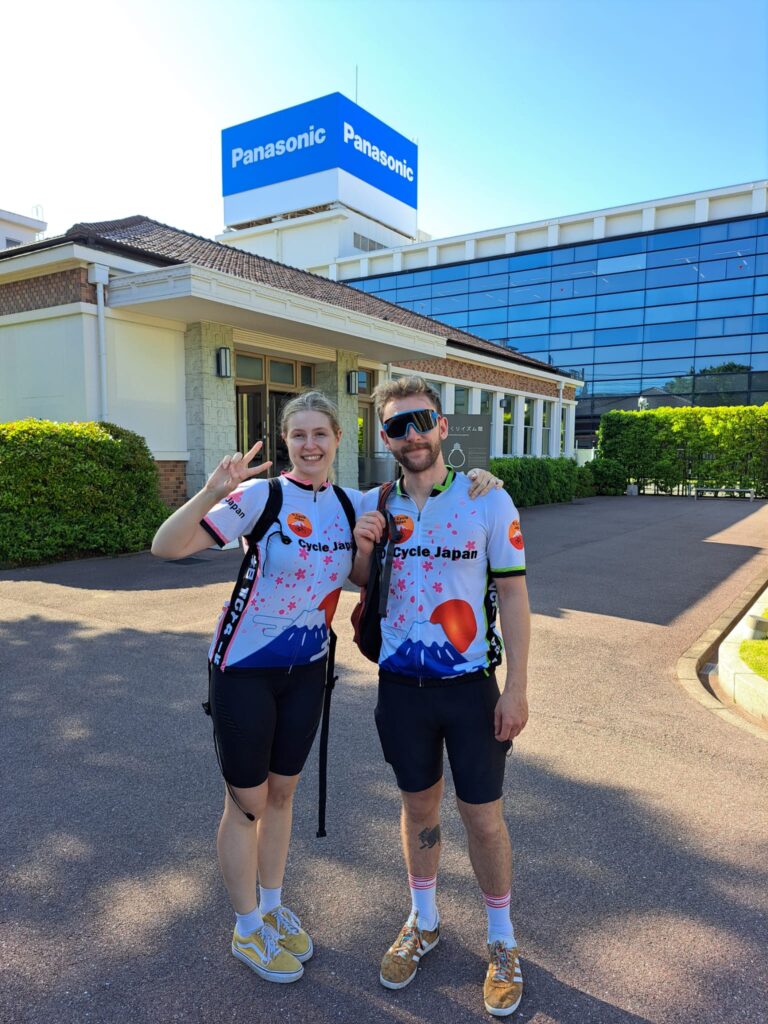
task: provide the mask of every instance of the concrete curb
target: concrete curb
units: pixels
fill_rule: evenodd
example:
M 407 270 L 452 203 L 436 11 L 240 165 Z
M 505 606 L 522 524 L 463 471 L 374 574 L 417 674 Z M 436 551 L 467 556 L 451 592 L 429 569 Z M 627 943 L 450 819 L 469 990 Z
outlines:
M 688 693 L 708 710 L 716 714 L 721 718 L 756 737 L 768 742 L 768 730 L 745 716 L 728 694 L 727 690 L 717 686 L 717 681 L 713 679 L 713 692 L 707 689 L 700 675 L 702 667 L 717 660 L 719 646 L 725 637 L 735 628 L 764 591 L 768 590 L 768 580 L 760 576 L 752 581 L 718 618 L 677 661 L 677 679 Z

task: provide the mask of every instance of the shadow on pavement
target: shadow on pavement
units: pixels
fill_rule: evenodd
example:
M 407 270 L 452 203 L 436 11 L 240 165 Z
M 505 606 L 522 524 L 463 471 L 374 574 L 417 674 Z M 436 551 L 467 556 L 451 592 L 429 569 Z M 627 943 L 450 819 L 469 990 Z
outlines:
M 399 929 L 407 904 L 397 836 L 398 797 L 374 735 L 372 674 L 340 660 L 342 681 L 333 700 L 328 839 L 315 840 L 316 768 L 314 752 L 298 794 L 289 875 L 290 899 L 315 935 L 318 953 L 297 987 L 261 983 L 228 955 L 231 916 L 215 862 L 214 836 L 222 795 L 207 721 L 199 706 L 204 694 L 204 635 L 154 635 L 127 628 L 93 635 L 76 622 L 33 618 L 0 629 L 5 658 L 3 677 L 4 826 L 0 847 L 4 930 L 0 1019 L 21 1022 L 201 1021 L 305 1021 L 460 1022 L 486 1019 L 479 1000 L 484 932 L 482 904 L 468 864 L 456 812 L 446 806 L 440 889 L 445 935 L 410 988 L 387 994 L 377 983 L 379 957 Z M 511 762 L 508 811 L 518 864 L 517 917 L 528 987 L 518 1020 L 548 1024 L 647 1024 L 648 1018 L 622 1006 L 655 1010 L 652 1021 L 697 1021 L 730 984 L 732 1007 L 759 1005 L 761 980 L 753 965 L 763 961 L 768 931 L 755 896 L 768 888 L 768 845 L 763 838 L 762 867 L 748 871 L 695 848 L 671 815 L 616 788 L 592 785 L 558 774 L 547 763 L 517 756 Z M 610 951 L 622 947 L 626 922 L 648 935 L 629 971 L 636 984 L 617 998 Z M 667 941 L 677 951 L 696 997 L 696 1015 L 681 1003 L 662 962 Z M 700 936 L 717 935 L 731 943 L 726 953 L 701 944 Z M 578 978 L 589 977 L 601 996 L 580 990 Z M 689 928 L 697 942 L 680 941 Z
M 670 623 L 761 552 L 762 548 L 710 538 L 739 525 L 764 506 L 765 502 L 695 502 L 690 498 L 645 496 L 585 499 L 566 505 L 542 506 L 521 511 L 528 561 L 534 568 L 528 576 L 532 612 L 558 617 L 566 609 L 658 624 Z

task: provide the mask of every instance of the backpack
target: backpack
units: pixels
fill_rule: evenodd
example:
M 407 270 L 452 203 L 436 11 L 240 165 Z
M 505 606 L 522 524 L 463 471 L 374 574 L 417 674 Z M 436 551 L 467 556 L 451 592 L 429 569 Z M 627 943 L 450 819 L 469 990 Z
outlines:
M 212 666 L 222 662 L 235 631 L 236 625 L 247 606 L 258 573 L 259 561 L 258 545 L 272 525 L 277 522 L 283 501 L 283 489 L 279 478 L 270 478 L 268 495 L 264 509 L 248 535 L 244 539 L 245 553 L 223 622 L 219 631 L 216 646 L 209 667 L 209 699 L 203 703 L 203 709 L 207 715 L 211 716 L 210 695 L 210 676 Z M 319 753 L 319 809 L 317 837 L 326 836 L 325 825 L 327 766 L 327 756 L 331 694 L 337 680 L 335 673 L 335 661 L 336 635 L 331 627 L 329 631 L 329 648 L 326 671 Z M 355 549 L 354 535 L 355 513 L 351 500 L 341 486 L 332 484 L 335 494 L 348 520 L 352 537 L 352 555 L 354 561 Z M 227 782 L 227 788 L 235 804 L 253 821 L 253 816 L 241 807 Z M 291 540 L 279 527 L 278 534 L 283 544 L 290 544 Z M 221 764 L 216 735 L 214 728 L 214 744 L 220 768 Z
M 359 602 L 353 611 L 351 619 L 354 632 L 354 641 L 363 655 L 369 660 L 378 663 L 382 645 L 381 622 L 386 615 L 389 592 L 389 585 L 394 554 L 394 545 L 401 540 L 401 532 L 392 515 L 385 507 L 397 481 L 391 481 L 380 487 L 377 508 L 385 517 L 386 527 L 382 540 L 374 544 L 368 582 L 361 590 Z

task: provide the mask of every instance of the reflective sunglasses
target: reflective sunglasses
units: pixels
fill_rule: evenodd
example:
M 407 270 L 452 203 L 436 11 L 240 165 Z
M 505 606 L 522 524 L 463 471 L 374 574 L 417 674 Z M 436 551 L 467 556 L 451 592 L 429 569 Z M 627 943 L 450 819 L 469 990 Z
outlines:
M 418 433 L 423 434 L 432 430 L 438 424 L 438 413 L 433 409 L 418 409 L 395 415 L 383 423 L 383 430 L 390 439 L 403 439 L 411 425 Z

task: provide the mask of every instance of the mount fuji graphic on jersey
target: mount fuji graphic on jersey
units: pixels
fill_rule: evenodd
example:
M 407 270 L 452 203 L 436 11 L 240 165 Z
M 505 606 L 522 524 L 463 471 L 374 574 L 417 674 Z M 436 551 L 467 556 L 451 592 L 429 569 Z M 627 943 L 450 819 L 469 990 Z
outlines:
M 454 675 L 457 665 L 466 664 L 467 660 L 447 639 L 444 628 L 427 620 L 413 622 L 405 638 L 401 639 L 401 632 L 392 629 L 389 625 L 382 623 L 382 650 L 391 652 L 379 666 L 382 670 L 409 675 L 420 675 L 442 677 Z
M 244 668 L 268 665 L 277 668 L 285 668 L 297 663 L 304 664 L 318 659 L 324 656 L 328 640 L 328 633 L 325 611 L 319 609 L 303 611 L 292 621 L 283 617 L 258 615 L 258 621 L 268 642 L 242 660 L 232 662 L 230 667 Z

